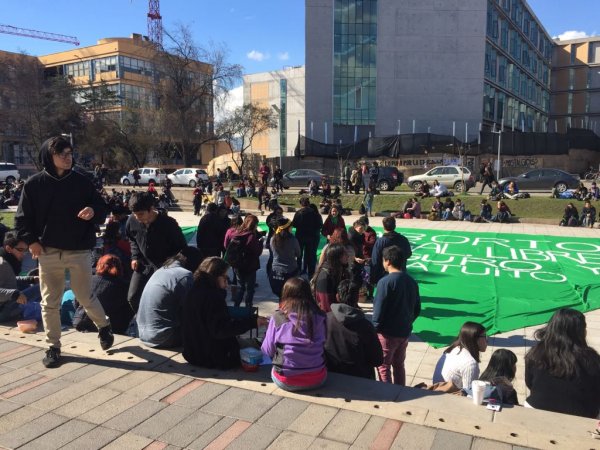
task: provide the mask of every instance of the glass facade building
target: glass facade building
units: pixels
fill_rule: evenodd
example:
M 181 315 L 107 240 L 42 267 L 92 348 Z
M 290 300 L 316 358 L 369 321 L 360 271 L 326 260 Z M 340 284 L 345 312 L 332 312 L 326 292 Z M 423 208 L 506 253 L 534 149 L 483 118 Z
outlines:
M 333 69 L 333 125 L 374 125 L 376 117 L 377 47 L 377 0 L 334 0 L 334 48 L 333 56 L 334 60 Z
M 523 0 L 488 0 L 484 83 L 483 120 L 500 124 L 504 120 L 505 126 L 524 131 L 547 131 L 550 108 L 550 78 L 553 42 Z

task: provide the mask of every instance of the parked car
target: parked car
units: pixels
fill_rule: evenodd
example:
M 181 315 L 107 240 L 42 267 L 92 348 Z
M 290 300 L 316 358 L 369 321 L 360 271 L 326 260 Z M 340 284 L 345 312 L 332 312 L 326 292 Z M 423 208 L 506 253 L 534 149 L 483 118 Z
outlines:
M 475 180 L 470 169 L 458 166 L 438 166 L 423 174 L 418 175 L 414 175 L 408 178 L 408 184 L 413 190 L 417 191 L 425 180 L 431 185 L 436 180 L 446 186 L 459 192 L 465 192 L 475 186 Z
M 205 170 L 196 168 L 183 168 L 176 171 L 166 176 L 172 181 L 173 185 L 182 185 L 186 186 L 195 187 L 199 182 L 203 183 L 207 183 L 209 180 L 208 174 Z
M 10 184 L 14 183 L 16 181 L 20 180 L 20 174 L 16 165 L 12 163 L 0 162 L 0 182 Z
M 138 169 L 140 173 L 140 177 L 139 184 L 147 184 L 152 183 L 159 184 L 164 182 L 166 178 L 166 173 L 164 169 L 156 168 L 145 167 Z M 121 184 L 128 186 L 129 185 L 134 184 L 133 170 L 130 170 L 127 174 L 123 176 L 120 180 Z
M 497 181 L 502 188 L 511 181 L 515 182 L 519 190 L 546 190 L 551 191 L 554 187 L 559 192 L 564 192 L 569 189 L 578 187 L 580 180 L 579 175 L 571 174 L 559 169 L 549 169 L 543 168 L 541 169 L 534 169 L 515 177 L 505 177 Z
M 377 189 L 381 191 L 392 191 L 404 181 L 404 174 L 395 167 L 382 166 L 384 167 L 379 167 L 379 176 L 377 185 Z
M 283 177 L 283 183 L 285 187 L 307 187 L 310 181 L 314 180 L 320 185 L 322 178 L 328 178 L 332 185 L 339 184 L 339 180 L 335 178 L 315 170 L 309 169 L 297 169 L 285 173 Z

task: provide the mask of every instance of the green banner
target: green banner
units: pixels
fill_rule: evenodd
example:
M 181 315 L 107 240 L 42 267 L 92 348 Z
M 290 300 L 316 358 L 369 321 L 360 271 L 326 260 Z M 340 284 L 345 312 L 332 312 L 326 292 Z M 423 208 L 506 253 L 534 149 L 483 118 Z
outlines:
M 411 241 L 413 255 L 408 264 L 408 271 L 419 284 L 423 307 L 421 316 L 415 323 L 414 332 L 434 347 L 445 347 L 457 334 L 462 324 L 468 320 L 482 323 L 490 335 L 545 323 L 558 308 L 569 307 L 584 312 L 600 308 L 600 239 L 494 233 L 453 232 L 440 230 L 397 229 Z M 197 227 L 183 227 L 184 233 L 189 241 Z M 383 228 L 373 227 L 380 236 Z M 320 248 L 326 243 L 322 238 Z

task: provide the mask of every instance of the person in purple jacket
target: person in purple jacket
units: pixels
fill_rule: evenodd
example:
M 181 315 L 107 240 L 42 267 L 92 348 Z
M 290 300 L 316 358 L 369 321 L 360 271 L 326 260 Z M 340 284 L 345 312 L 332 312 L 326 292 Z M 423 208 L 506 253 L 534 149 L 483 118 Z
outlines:
M 272 316 L 261 348 L 263 353 L 273 359 L 272 380 L 277 386 L 287 391 L 301 391 L 318 388 L 326 382 L 327 372 L 324 353 L 324 346 L 326 338 L 326 316 L 319 308 L 312 295 L 309 283 L 301 278 L 295 277 L 286 281 L 282 291 L 280 309 Z

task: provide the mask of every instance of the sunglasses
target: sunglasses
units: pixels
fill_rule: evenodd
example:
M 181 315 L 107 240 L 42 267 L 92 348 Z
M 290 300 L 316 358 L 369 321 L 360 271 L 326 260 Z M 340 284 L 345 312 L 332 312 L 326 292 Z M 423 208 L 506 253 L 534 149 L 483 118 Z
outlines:
M 21 253 L 24 253 L 28 251 L 28 248 L 24 247 L 26 248 L 14 247 L 13 249 Z

